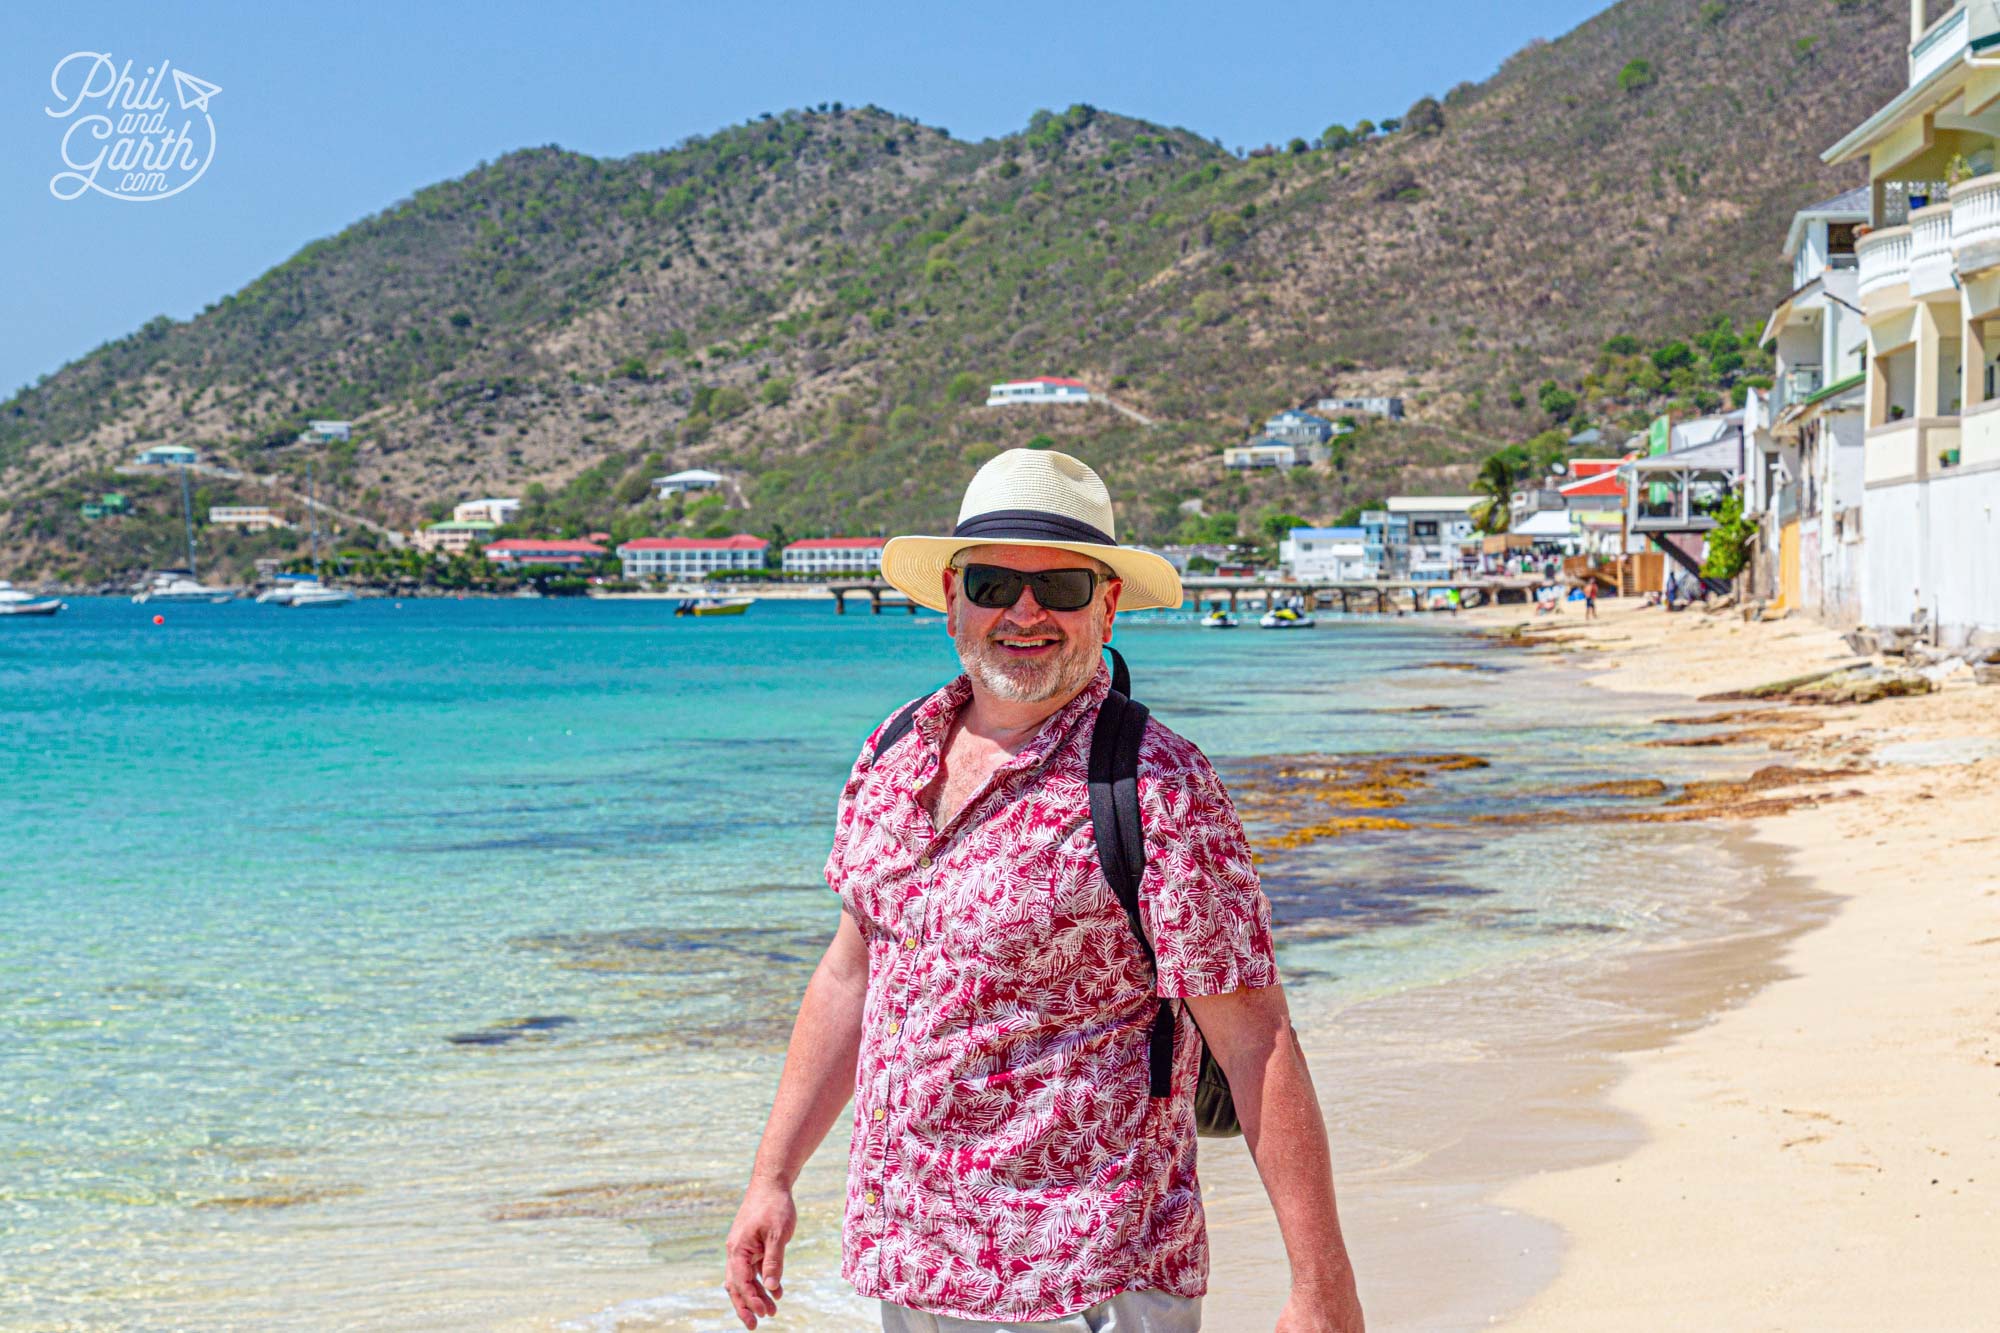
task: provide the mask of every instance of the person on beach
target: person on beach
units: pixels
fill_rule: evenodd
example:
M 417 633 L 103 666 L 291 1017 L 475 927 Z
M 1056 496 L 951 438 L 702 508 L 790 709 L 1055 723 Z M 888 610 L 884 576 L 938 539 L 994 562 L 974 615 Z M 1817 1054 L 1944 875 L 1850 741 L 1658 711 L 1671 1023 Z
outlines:
M 1594 577 L 1586 581 L 1584 587 L 1585 610 L 1586 620 L 1595 620 L 1598 615 L 1598 586 Z
M 863 1296 L 879 1300 L 887 1333 L 992 1333 L 1025 1326 L 1065 1333 L 1188 1333 L 1199 1328 L 1209 1268 L 1192 1105 L 1203 1039 L 1228 1080 L 1243 1132 L 1275 1210 L 1292 1275 L 1281 1333 L 1360 1333 L 1364 1321 L 1338 1218 L 1325 1124 L 1275 967 L 1268 906 L 1232 802 L 1201 751 L 1153 719 L 1140 736 L 1137 794 L 1146 852 L 1138 894 L 1157 965 L 1152 965 L 1098 862 L 1086 769 L 1094 720 L 1111 687 L 1103 656 L 1118 611 L 1180 606 L 1179 576 L 1160 556 L 1116 544 L 1109 493 L 1091 468 L 1056 451 L 1013 449 L 986 463 L 969 484 L 953 535 L 893 538 L 881 554 L 883 576 L 918 604 L 942 611 L 965 672 L 916 706 L 911 726 L 877 754 L 882 727 L 868 738 L 841 795 L 826 878 L 844 906 L 836 932 L 805 993 L 748 1188 L 726 1243 L 725 1288 L 745 1329 L 778 1311 L 785 1251 L 797 1222 L 792 1183 L 852 1097 L 842 1273 Z M 1152 1096 L 1149 1037 L 1164 998 L 1179 1001 L 1169 1096 Z

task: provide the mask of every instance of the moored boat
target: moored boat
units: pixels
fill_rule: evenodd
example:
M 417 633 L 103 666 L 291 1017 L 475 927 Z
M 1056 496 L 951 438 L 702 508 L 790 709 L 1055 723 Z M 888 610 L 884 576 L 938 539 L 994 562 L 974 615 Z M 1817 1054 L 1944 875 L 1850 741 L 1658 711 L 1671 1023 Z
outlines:
M 1310 628 L 1317 624 L 1313 614 L 1287 606 L 1268 611 L 1259 620 L 1260 627 L 1268 629 L 1287 629 Z
M 42 598 L 22 590 L 15 589 L 10 582 L 0 581 L 0 616 L 50 616 L 67 608 L 65 603 L 57 598 Z
M 1198 623 L 1201 627 L 1225 629 L 1238 627 L 1239 622 L 1236 616 L 1218 607 L 1200 618 Z
M 136 604 L 161 603 L 184 604 L 210 603 L 219 604 L 233 600 L 233 593 L 225 589 L 202 584 L 187 570 L 169 570 L 155 573 L 148 585 L 135 594 L 131 601 Z
M 746 596 L 733 597 L 713 597 L 685 599 L 677 605 L 675 615 L 680 616 L 713 616 L 740 615 L 746 612 L 754 599 Z

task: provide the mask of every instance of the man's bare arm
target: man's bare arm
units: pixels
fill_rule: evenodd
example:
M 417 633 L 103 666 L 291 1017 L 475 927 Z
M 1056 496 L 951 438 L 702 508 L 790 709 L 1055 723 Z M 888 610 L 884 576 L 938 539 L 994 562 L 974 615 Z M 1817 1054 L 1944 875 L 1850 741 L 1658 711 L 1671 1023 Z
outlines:
M 868 978 L 868 951 L 853 917 L 844 911 L 835 935 L 809 983 L 792 1034 L 773 1107 L 755 1159 L 751 1181 L 727 1241 L 725 1286 L 743 1326 L 754 1330 L 760 1317 L 774 1316 L 782 1290 L 783 1256 L 797 1219 L 791 1190 L 801 1170 L 851 1097 L 856 1072 Z
M 1278 1325 L 1279 1333 L 1362 1333 L 1363 1316 L 1338 1217 L 1325 1126 L 1307 1065 L 1291 1024 L 1281 985 L 1188 999 L 1189 1010 L 1228 1079 L 1246 1139 L 1276 1213 L 1292 1271 L 1292 1294 Z

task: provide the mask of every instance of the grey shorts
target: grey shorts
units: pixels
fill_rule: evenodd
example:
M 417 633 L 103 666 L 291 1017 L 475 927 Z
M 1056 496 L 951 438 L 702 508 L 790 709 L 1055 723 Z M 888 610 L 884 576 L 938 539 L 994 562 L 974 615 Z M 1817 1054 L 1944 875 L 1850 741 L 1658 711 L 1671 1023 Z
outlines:
M 987 1322 L 926 1313 L 882 1302 L 882 1317 L 885 1333 L 1115 1333 L 1198 1333 L 1201 1323 L 1201 1300 L 1148 1290 L 1128 1291 L 1065 1318 L 1049 1321 Z

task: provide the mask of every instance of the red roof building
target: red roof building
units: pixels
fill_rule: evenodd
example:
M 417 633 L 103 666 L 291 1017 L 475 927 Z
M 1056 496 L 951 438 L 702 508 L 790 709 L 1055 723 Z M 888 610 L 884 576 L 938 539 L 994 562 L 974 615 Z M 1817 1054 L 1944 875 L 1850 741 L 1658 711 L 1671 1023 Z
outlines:
M 879 568 L 880 554 L 888 539 L 880 537 L 829 537 L 796 541 L 783 548 L 782 569 L 789 573 L 872 573 Z
M 484 557 L 493 563 L 518 566 L 545 565 L 580 567 L 589 559 L 605 555 L 606 547 L 594 542 L 578 540 L 517 538 L 487 544 L 483 549 Z
M 627 579 L 669 579 L 700 578 L 716 572 L 763 569 L 769 542 L 750 534 L 740 533 L 724 539 L 672 538 L 639 538 L 616 548 Z

